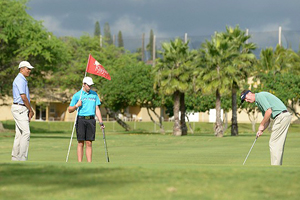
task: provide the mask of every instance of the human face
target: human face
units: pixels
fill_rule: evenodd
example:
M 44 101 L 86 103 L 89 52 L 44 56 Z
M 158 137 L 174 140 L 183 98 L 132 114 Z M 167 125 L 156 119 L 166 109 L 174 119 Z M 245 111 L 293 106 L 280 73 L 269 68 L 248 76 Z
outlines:
M 21 69 L 20 67 L 20 73 L 24 75 L 26 77 L 28 77 L 30 75 L 31 71 L 31 69 L 26 67 L 22 67 Z
M 89 84 L 84 83 L 84 90 L 85 92 L 89 92 L 91 88 L 91 86 L 87 85 Z
M 245 101 L 251 103 L 255 102 L 255 94 L 254 94 L 250 92 L 246 95 L 245 100 Z

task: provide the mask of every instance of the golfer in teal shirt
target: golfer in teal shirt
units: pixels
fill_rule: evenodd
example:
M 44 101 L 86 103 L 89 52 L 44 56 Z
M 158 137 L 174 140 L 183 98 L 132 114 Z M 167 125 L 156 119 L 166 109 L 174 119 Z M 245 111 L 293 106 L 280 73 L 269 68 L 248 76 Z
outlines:
M 85 144 L 86 146 L 86 154 L 87 162 L 92 162 L 92 143 L 95 139 L 96 125 L 95 114 L 99 121 L 102 129 L 104 126 L 99 106 L 101 103 L 99 98 L 96 92 L 91 89 L 91 85 L 94 85 L 92 78 L 86 76 L 83 80 L 83 85 L 82 90 L 78 91 L 73 97 L 71 101 L 70 105 L 68 109 L 69 113 L 71 113 L 78 109 L 78 116 L 76 120 L 76 129 L 78 145 L 77 148 L 77 152 L 78 162 L 82 162 L 83 156 L 83 150 Z
M 274 120 L 272 131 L 269 142 L 270 151 L 271 159 L 271 165 L 282 165 L 283 155 L 286 138 L 291 121 L 293 115 L 288 112 L 286 107 L 281 100 L 272 94 L 267 92 L 253 93 L 249 90 L 246 90 L 241 93 L 241 99 L 242 103 L 245 101 L 251 103 L 255 103 L 258 107 L 262 114 L 264 118 L 261 122 L 256 135 L 258 137 L 262 135 L 264 130 L 269 126 L 270 122 L 270 118 Z

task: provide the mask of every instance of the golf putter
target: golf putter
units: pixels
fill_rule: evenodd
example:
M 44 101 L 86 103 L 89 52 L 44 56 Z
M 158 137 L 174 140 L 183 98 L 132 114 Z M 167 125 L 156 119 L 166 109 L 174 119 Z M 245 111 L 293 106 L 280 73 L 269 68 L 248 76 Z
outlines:
M 104 143 L 105 152 L 106 156 L 107 162 L 109 162 L 109 157 L 107 147 L 105 135 L 105 131 L 103 127 L 103 129 L 101 128 L 101 124 L 99 122 L 100 127 L 102 130 Z
M 253 144 L 250 149 L 244 161 L 243 165 L 244 165 L 253 147 L 258 137 L 257 135 L 253 143 Z

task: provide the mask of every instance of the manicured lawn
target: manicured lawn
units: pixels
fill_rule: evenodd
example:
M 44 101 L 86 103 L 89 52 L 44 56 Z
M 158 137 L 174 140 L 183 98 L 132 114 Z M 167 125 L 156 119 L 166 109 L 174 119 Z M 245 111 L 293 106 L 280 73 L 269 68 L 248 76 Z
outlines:
M 183 137 L 173 137 L 169 131 L 164 135 L 157 133 L 152 123 L 139 123 L 135 125 L 136 129 L 130 132 L 125 132 L 115 124 L 106 122 L 106 136 L 110 163 L 106 163 L 103 141 L 101 133 L 98 126 L 96 140 L 93 144 L 93 163 L 76 163 L 76 137 L 74 137 L 68 164 L 65 162 L 73 124 L 57 122 L 31 122 L 31 137 L 28 162 L 11 162 L 10 157 L 14 134 L 14 122 L 8 121 L 3 125 L 10 130 L 0 133 L 0 199 L 139 199 L 276 199 L 299 199 L 300 193 L 300 161 L 299 157 L 300 143 L 299 125 L 292 125 L 287 139 L 283 166 L 270 166 L 270 159 L 268 143 L 270 133 L 266 133 L 258 139 L 245 165 L 242 165 L 247 154 L 255 138 L 255 134 L 251 132 L 251 124 L 240 124 L 240 136 L 231 137 L 228 131 L 223 138 L 213 137 L 212 124 L 206 123 L 195 123 L 196 132 Z M 166 130 L 172 130 L 172 123 L 165 123 Z M 135 122 L 130 122 L 133 128 Z

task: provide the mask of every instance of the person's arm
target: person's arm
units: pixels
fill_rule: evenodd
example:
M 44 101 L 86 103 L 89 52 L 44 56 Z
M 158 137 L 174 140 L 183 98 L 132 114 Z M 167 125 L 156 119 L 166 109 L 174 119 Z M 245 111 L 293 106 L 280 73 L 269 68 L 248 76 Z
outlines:
M 70 113 L 74 112 L 76 109 L 82 105 L 82 101 L 80 100 L 74 105 L 76 106 L 69 106 L 68 111 Z
M 22 99 L 22 100 L 29 111 L 28 115 L 29 119 L 30 122 L 31 120 L 34 115 L 34 113 L 32 109 L 29 101 L 26 95 L 27 94 L 22 94 L 20 95 Z
M 98 105 L 96 105 L 96 115 L 98 119 L 102 129 L 105 128 L 104 124 L 103 123 L 101 112 Z
M 264 130 L 267 129 L 268 125 L 269 127 L 271 115 L 272 114 L 272 110 L 270 107 L 265 113 L 263 120 L 261 122 L 256 135 L 258 137 L 262 135 Z

